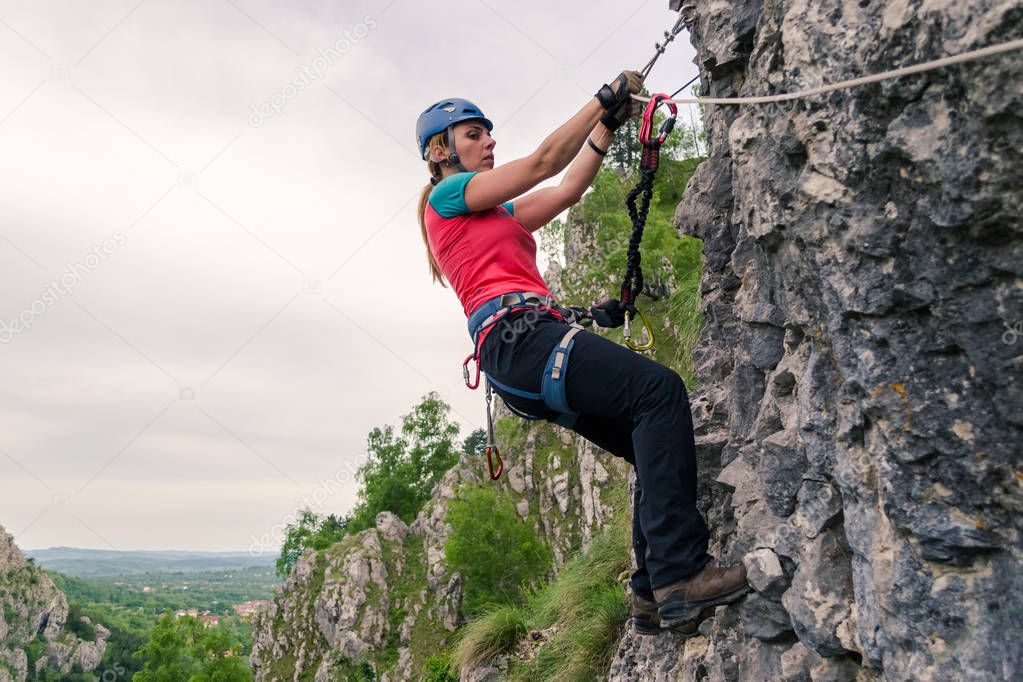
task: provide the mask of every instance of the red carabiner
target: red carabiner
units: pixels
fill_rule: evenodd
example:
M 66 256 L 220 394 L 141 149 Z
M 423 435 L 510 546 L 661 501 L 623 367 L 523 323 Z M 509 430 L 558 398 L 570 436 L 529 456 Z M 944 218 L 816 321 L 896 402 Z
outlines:
M 474 353 L 468 356 L 463 363 L 463 377 L 466 385 L 470 390 L 474 390 L 479 386 L 480 376 L 480 367 L 477 355 Z M 469 362 L 475 360 L 476 364 L 475 378 L 474 382 L 470 382 L 470 371 L 468 366 Z
M 643 112 L 641 128 L 639 134 L 639 141 L 645 147 L 650 146 L 655 139 L 658 146 L 663 143 L 674 126 L 678 111 L 677 106 L 666 93 L 657 93 L 652 96 Z M 655 112 L 665 99 L 670 111 L 670 115 L 661 126 L 659 136 L 652 138 Z
M 496 480 L 500 477 L 503 470 L 503 460 L 501 459 L 499 451 L 496 445 L 492 446 L 486 446 L 486 452 L 488 463 L 489 473 L 491 480 Z M 495 471 L 493 461 L 493 457 L 496 457 L 498 464 L 496 472 Z

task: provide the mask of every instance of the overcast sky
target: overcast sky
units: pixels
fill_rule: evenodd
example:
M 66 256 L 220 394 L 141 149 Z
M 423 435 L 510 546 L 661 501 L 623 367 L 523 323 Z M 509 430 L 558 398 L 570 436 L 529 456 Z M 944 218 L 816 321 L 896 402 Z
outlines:
M 460 306 L 452 290 L 430 285 L 414 204 L 428 175 L 415 150 L 414 119 L 429 103 L 449 95 L 470 98 L 495 122 L 497 164 L 528 153 L 623 68 L 641 68 L 674 18 L 666 0 L 517 3 L 475 0 L 430 4 L 411 0 L 317 3 L 252 0 L 108 0 L 28 3 L 0 1 L 0 147 L 0 372 L 0 522 L 24 549 L 62 545 L 111 549 L 271 550 L 266 537 L 305 501 L 320 513 L 344 513 L 354 504 L 354 470 L 365 457 L 365 437 L 372 427 L 396 423 L 431 389 L 441 393 L 466 434 L 484 423 L 482 394 L 464 388 L 459 365 L 471 347 Z M 651 89 L 672 91 L 696 73 L 687 34 L 680 35 L 647 81 Z

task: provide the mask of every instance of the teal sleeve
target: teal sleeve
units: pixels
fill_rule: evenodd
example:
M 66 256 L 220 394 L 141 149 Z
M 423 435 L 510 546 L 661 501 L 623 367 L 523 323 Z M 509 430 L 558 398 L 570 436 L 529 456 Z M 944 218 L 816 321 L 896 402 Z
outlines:
M 502 205 L 509 213 L 510 214 L 514 216 L 514 210 L 513 201 L 510 201 L 503 204 Z
M 433 189 L 429 198 L 430 205 L 442 217 L 449 218 L 470 213 L 465 203 L 464 196 L 465 187 L 468 182 L 477 172 L 457 173 L 449 176 L 437 184 Z

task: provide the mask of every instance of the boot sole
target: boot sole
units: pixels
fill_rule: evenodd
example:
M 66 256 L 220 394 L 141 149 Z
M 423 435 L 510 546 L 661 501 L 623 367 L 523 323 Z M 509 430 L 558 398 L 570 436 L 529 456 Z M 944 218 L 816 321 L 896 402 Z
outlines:
M 634 621 L 633 626 L 635 633 L 642 636 L 657 636 L 664 633 L 670 633 L 679 636 L 683 639 L 687 639 L 699 635 L 699 630 L 695 628 L 690 631 L 680 629 L 680 626 L 690 623 L 687 621 L 683 621 L 672 626 L 652 628 L 648 626 L 641 626 Z
M 641 625 L 637 620 L 633 619 L 633 628 L 637 635 L 652 636 L 659 635 L 662 631 L 660 627 L 654 627 L 647 625 Z
M 641 621 L 633 617 L 631 619 L 634 631 L 639 635 L 646 636 L 656 636 L 668 632 L 686 639 L 699 635 L 699 624 L 706 618 L 700 617 L 691 621 L 683 621 L 662 627 L 663 621 L 659 621 L 659 625 L 653 625 L 650 621 L 646 620 Z
M 670 628 L 688 621 L 697 620 L 704 610 L 716 606 L 731 603 L 739 599 L 751 589 L 747 583 L 729 592 L 700 600 L 693 600 L 671 604 L 666 604 L 664 610 L 658 609 L 662 625 Z

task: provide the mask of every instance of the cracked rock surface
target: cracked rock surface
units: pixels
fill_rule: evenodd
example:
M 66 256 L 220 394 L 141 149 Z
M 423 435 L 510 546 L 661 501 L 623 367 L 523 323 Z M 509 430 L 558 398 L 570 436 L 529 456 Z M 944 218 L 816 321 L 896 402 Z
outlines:
M 681 231 L 703 239 L 702 306 L 707 321 L 694 356 L 700 385 L 692 397 L 701 465 L 701 504 L 713 532 L 712 553 L 731 561 L 745 560 L 756 591 L 734 607 L 721 607 L 688 642 L 625 636 L 609 679 L 804 680 L 999 680 L 1023 677 L 1023 606 L 1007 595 L 1023 595 L 1020 534 L 1023 505 L 1023 340 L 1010 333 L 1023 319 L 1023 53 L 1014 53 L 780 105 L 706 106 L 709 158 L 698 169 L 675 216 Z M 693 33 L 704 96 L 726 97 L 791 92 L 971 50 L 1023 36 L 1023 5 L 1018 1 L 874 0 L 717 0 L 696 2 Z

